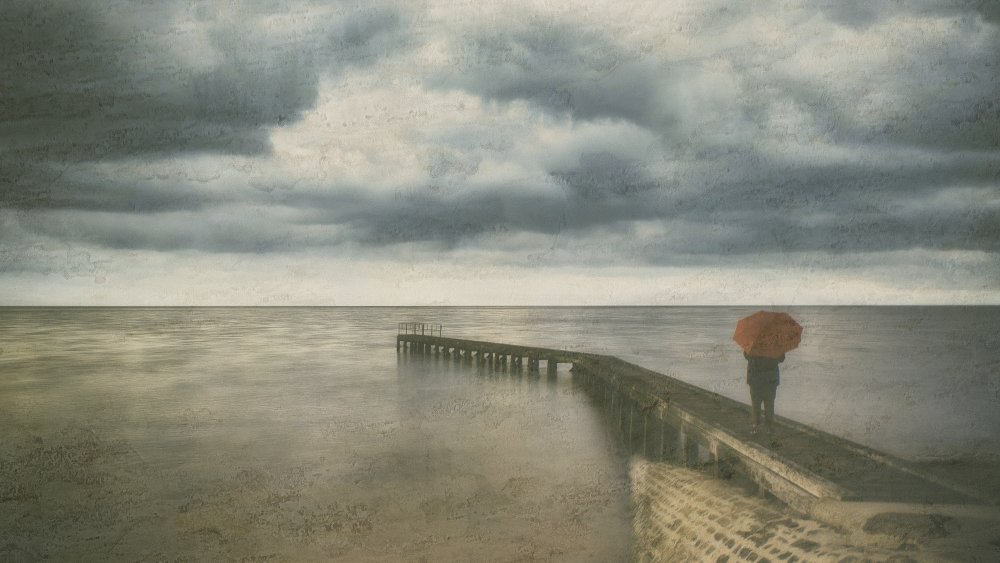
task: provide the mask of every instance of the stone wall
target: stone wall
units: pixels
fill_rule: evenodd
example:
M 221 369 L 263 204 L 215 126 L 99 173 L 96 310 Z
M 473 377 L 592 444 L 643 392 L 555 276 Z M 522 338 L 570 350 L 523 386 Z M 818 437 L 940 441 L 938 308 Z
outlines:
M 945 525 L 939 533 L 896 535 L 847 533 L 798 513 L 773 500 L 757 496 L 735 483 L 710 477 L 701 472 L 667 463 L 654 463 L 635 457 L 631 472 L 636 560 L 648 563 L 674 561 L 763 562 L 830 561 L 843 562 L 882 561 L 995 561 L 1000 549 L 990 545 L 941 544 L 948 532 Z

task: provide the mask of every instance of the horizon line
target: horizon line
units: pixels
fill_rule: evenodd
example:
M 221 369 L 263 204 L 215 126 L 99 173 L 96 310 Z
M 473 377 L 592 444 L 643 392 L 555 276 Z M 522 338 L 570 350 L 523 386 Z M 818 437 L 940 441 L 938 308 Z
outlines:
M 651 304 L 646 305 L 628 304 L 576 305 L 528 305 L 524 304 L 502 305 L 476 305 L 472 304 L 450 305 L 279 305 L 264 304 L 244 305 L 207 305 L 201 304 L 185 305 L 181 304 L 129 305 L 116 305 L 100 304 L 80 305 L 24 304 L 16 305 L 0 304 L 0 309 L 57 308 L 189 308 L 690 308 L 713 307 L 759 307 L 763 308 L 786 307 L 1000 307 L 1000 302 L 996 303 L 861 303 L 813 304 L 765 304 L 755 303 L 719 304 Z

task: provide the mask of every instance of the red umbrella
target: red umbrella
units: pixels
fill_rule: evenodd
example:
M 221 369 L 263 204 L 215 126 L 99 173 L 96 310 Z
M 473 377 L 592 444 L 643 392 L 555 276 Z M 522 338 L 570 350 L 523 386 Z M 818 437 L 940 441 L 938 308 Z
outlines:
M 738 321 L 733 338 L 743 349 L 747 353 L 751 355 L 778 358 L 786 352 L 798 347 L 801 338 L 802 328 L 791 316 L 786 313 L 766 311 L 760 311 Z

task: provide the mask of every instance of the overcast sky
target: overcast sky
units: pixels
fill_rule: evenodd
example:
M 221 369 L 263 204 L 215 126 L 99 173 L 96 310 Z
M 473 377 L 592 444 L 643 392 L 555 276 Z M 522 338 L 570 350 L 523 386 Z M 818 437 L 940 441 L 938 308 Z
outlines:
M 988 1 L 726 1 L 544 2 L 456 0 L 391 2 L 112 0 L 5 0 L 0 18 L 0 304 L 325 304 L 329 305 L 464 304 L 761 304 L 1000 303 L 1000 3 Z

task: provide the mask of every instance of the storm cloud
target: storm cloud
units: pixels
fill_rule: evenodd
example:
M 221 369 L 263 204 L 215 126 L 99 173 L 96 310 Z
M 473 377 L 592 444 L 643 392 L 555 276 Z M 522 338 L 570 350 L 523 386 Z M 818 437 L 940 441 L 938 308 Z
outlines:
M 669 95 L 665 86 L 670 70 L 659 66 L 655 59 L 626 51 L 598 32 L 568 26 L 537 22 L 520 28 L 484 31 L 472 37 L 458 52 L 464 53 L 454 66 L 430 78 L 430 84 L 438 87 L 462 88 L 489 99 L 505 102 L 524 99 L 555 113 L 567 113 L 578 119 L 621 118 L 643 126 L 666 127 L 674 120 L 671 109 L 663 100 Z
M 452 259 L 524 270 L 585 264 L 597 274 L 619 267 L 773 267 L 787 261 L 830 269 L 874 262 L 865 255 L 884 255 L 903 262 L 879 266 L 880 283 L 895 266 L 903 280 L 931 253 L 936 264 L 954 264 L 943 287 L 1000 290 L 1000 13 L 985 2 L 803 3 L 654 2 L 623 6 L 561 8 L 526 1 L 503 11 L 448 2 L 415 4 L 264 0 L 233 3 L 15 0 L 0 15 L 0 273 L 12 280 L 24 273 L 55 275 L 66 256 L 86 256 L 85 276 L 139 253 L 174 265 L 179 276 L 189 256 L 300 256 L 304 260 L 383 260 L 404 267 L 417 262 L 439 265 Z
M 213 3 L 172 1 L 140 4 L 125 1 L 95 2 L 15 0 L 5 5 L 0 17 L 0 74 L 5 94 L 0 106 L 6 150 L 19 157 L 57 160 L 90 160 L 152 153 L 205 152 L 255 154 L 269 151 L 268 127 L 295 121 L 316 102 L 319 79 L 355 65 L 368 66 L 401 44 L 401 15 L 389 7 L 360 10 L 326 9 L 323 3 L 251 2 L 225 5 L 228 10 Z

